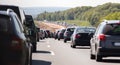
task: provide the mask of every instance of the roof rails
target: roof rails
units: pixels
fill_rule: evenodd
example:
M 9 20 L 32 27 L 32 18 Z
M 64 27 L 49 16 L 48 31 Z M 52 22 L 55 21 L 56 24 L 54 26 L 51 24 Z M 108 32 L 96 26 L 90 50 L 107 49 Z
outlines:
M 10 14 L 10 12 L 15 12 L 11 9 L 7 9 L 7 14 Z

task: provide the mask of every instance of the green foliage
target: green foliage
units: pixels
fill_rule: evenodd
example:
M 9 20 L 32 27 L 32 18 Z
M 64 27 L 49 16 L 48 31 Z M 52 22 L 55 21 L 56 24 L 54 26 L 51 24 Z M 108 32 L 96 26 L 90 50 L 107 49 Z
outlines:
M 91 26 L 91 24 L 87 21 L 74 20 L 65 20 L 66 23 L 67 21 L 67 23 L 76 25 L 81 26 Z
M 100 23 L 102 19 L 120 19 L 119 15 L 120 14 L 115 12 L 120 12 L 120 4 L 118 3 L 106 3 L 106 4 L 95 6 L 97 7 L 86 6 L 78 7 L 69 9 L 64 11 L 52 12 L 53 13 L 49 12 L 51 13 L 45 12 L 38 15 L 37 20 L 46 20 L 51 21 L 66 20 L 76 20 L 89 21 L 91 25 L 95 26 L 96 24 L 96 26 Z
M 114 12 L 116 13 L 111 13 L 101 19 L 113 20 L 120 20 L 120 12 Z

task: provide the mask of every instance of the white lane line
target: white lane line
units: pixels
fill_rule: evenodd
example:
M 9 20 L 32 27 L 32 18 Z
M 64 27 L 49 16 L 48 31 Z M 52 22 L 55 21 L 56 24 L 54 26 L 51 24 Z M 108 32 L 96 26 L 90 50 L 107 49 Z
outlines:
M 51 55 L 55 55 L 56 54 L 52 51 L 50 51 L 51 53 Z
M 50 48 L 50 45 L 47 45 L 48 48 Z

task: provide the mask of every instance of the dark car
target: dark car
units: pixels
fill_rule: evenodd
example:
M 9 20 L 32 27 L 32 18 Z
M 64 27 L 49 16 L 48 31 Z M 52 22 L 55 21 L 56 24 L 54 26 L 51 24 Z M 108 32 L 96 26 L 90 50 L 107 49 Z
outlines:
M 9 9 L 6 10 L 8 11 L 0 11 L 0 41 L 1 39 L 0 44 L 0 49 L 1 47 L 0 52 L 1 52 L 0 55 L 0 65 L 30 65 L 31 59 L 32 57 L 31 54 L 32 56 L 31 51 L 31 44 L 27 42 L 26 36 L 25 36 L 24 32 L 23 27 L 19 19 L 15 13 L 14 14 L 13 10 Z
M 75 27 L 70 27 L 66 28 L 66 29 L 64 33 L 64 43 L 66 43 L 66 42 L 71 40 L 71 35 L 73 34 Z
M 47 33 L 49 38 L 51 38 L 51 31 L 50 30 L 46 30 Z
M 40 34 L 39 36 L 40 29 L 37 25 L 36 27 L 37 31 L 37 42 L 41 41 L 40 40 Z
M 103 21 L 103 22 L 99 24 L 98 28 L 97 28 L 95 33 L 91 39 L 90 43 L 91 41 L 91 51 L 90 58 L 92 59 L 96 59 L 96 61 L 102 61 L 102 58 L 105 57 L 113 56 L 114 57 L 119 56 L 120 58 L 120 20 L 107 20 Z
M 40 29 L 39 34 L 41 40 L 45 38 L 45 34 L 43 29 Z
M 55 40 L 58 39 L 58 34 L 60 31 L 61 30 L 56 30 L 54 33 L 54 38 Z
M 25 14 L 22 8 L 18 6 L 10 5 L 0 5 L 0 10 L 5 10 L 6 11 L 8 9 L 12 9 L 17 15 L 19 19 L 22 23 L 22 24 L 26 21 L 25 18 Z
M 64 35 L 65 29 L 61 29 L 58 33 L 58 40 L 63 39 L 64 39 Z
M 44 30 L 43 29 L 45 36 L 45 38 L 48 38 L 48 33 Z
M 71 47 L 74 48 L 77 46 L 90 46 L 90 40 L 93 35 L 95 31 L 95 27 L 76 27 L 73 34 L 72 33 L 71 42 Z
M 36 52 L 37 48 L 37 29 L 36 29 L 34 21 L 32 16 L 30 15 L 25 15 L 26 20 L 25 25 L 26 26 L 28 31 L 30 35 L 28 36 L 30 39 L 31 44 L 32 43 L 33 48 L 33 52 Z

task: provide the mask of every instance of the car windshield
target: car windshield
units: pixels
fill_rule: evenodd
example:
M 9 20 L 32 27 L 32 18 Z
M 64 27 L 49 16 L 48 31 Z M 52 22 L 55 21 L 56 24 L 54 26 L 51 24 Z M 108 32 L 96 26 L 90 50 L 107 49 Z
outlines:
M 105 27 L 103 32 L 105 33 L 103 34 L 112 35 L 120 35 L 120 25 L 118 24 L 107 24 L 109 25 L 105 25 L 107 26 Z
M 94 33 L 95 32 L 95 28 L 78 28 L 77 31 L 77 33 L 83 32 L 90 33 Z

